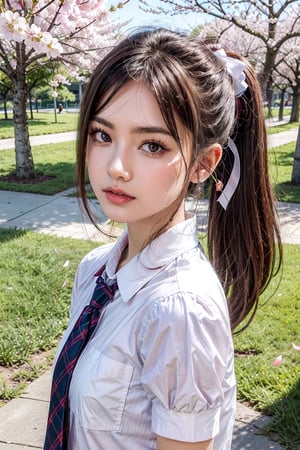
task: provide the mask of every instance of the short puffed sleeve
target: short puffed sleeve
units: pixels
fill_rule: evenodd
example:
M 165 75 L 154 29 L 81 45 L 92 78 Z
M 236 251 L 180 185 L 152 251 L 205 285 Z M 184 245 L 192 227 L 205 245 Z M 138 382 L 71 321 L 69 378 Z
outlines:
M 143 323 L 141 345 L 141 358 L 143 362 L 142 381 L 145 390 L 152 401 L 152 429 L 154 433 L 168 438 L 188 442 L 195 442 L 211 439 L 219 433 L 219 428 L 221 405 L 224 398 L 224 380 L 228 371 L 228 361 L 232 352 L 232 344 L 226 309 L 219 308 L 218 304 L 210 299 L 202 299 L 192 293 L 183 292 L 156 301 Z

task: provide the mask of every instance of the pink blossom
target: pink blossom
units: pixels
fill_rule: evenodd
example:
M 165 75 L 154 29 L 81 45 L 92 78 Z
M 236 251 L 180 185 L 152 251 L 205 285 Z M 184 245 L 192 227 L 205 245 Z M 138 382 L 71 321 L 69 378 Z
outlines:
M 24 17 L 21 17 L 17 12 L 13 12 L 9 10 L 0 14 L 0 24 L 1 34 L 8 40 L 13 40 L 17 42 L 23 42 L 25 35 L 28 25 Z
M 300 346 L 296 345 L 297 344 L 292 343 L 292 346 L 295 351 L 300 351 Z
M 280 356 L 277 356 L 274 360 L 272 364 L 272 366 L 277 367 L 281 365 L 282 361 L 282 355 L 278 355 Z

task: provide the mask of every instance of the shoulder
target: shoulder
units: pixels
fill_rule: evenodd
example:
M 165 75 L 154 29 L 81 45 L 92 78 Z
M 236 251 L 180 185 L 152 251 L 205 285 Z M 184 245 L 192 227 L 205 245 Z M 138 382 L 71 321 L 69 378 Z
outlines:
M 205 256 L 201 248 L 199 247 L 183 254 L 177 258 L 169 265 L 163 268 L 151 281 L 148 286 L 147 292 L 150 302 L 153 306 L 151 315 L 158 314 L 186 314 L 189 310 L 197 314 L 221 316 L 227 315 L 227 301 L 221 284 L 215 272 L 210 263 Z
M 200 249 L 192 251 L 179 258 L 170 265 L 162 270 L 140 293 L 147 301 L 147 312 L 144 316 L 142 335 L 146 341 L 153 336 L 174 334 L 174 338 L 185 339 L 190 335 L 200 338 L 209 335 L 218 340 L 231 335 L 227 301 L 222 287 L 214 270 Z

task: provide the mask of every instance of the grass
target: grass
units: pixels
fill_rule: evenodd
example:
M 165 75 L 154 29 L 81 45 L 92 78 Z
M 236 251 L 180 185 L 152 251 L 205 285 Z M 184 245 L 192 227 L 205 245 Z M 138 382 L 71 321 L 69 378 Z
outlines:
M 0 190 L 10 190 L 14 191 L 35 193 L 51 195 L 74 186 L 75 182 L 75 141 L 62 143 L 37 146 L 32 148 L 33 155 L 37 175 L 46 175 L 52 178 L 41 183 L 29 183 L 6 181 L 0 179 Z M 4 176 L 15 173 L 14 150 L 2 150 L 0 153 L 0 175 Z
M 300 203 L 300 186 L 293 185 L 291 182 L 293 161 L 294 160 L 295 144 L 294 142 L 278 147 L 269 152 L 269 159 L 270 175 L 272 183 L 274 187 L 277 198 L 279 201 Z
M 57 123 L 55 123 L 54 118 L 54 112 L 40 112 L 38 113 L 34 113 L 34 119 L 28 119 L 29 131 L 30 136 L 39 135 L 72 131 L 76 130 L 78 117 L 78 113 L 69 112 L 65 112 L 62 114 L 57 114 Z M 0 119 L 0 139 L 9 138 L 14 138 L 14 128 L 13 123 L 12 116 L 13 115 L 9 114 L 9 120 Z
M 299 273 L 300 269 L 300 245 L 284 245 L 284 264 L 281 283 L 274 296 L 269 300 L 270 290 L 261 297 L 263 305 L 259 309 L 254 320 L 248 329 L 234 339 L 236 354 L 236 371 L 238 383 L 238 399 L 247 402 L 264 413 L 272 415 L 273 419 L 265 431 L 278 436 L 280 442 L 288 449 L 300 449 L 300 382 L 299 378 L 300 368 L 300 353 L 293 349 L 292 343 L 300 345 L 299 323 L 300 307 L 299 301 L 300 283 Z M 271 364 L 278 355 L 283 355 L 282 365 L 276 367 Z
M 26 231 L 7 229 L 0 229 L 1 252 L 0 273 L 0 365 L 15 367 L 13 383 L 0 379 L 0 400 L 5 401 L 20 394 L 29 380 L 35 378 L 45 366 L 32 362 L 33 355 L 54 348 L 67 323 L 72 283 L 76 268 L 82 256 L 97 244 L 87 241 L 81 241 L 44 235 Z M 238 398 L 266 413 L 272 415 L 273 419 L 266 432 L 277 433 L 279 439 L 288 449 L 297 449 L 300 444 L 299 422 L 300 410 L 300 386 L 299 382 L 300 356 L 292 347 L 292 342 L 300 346 L 299 325 L 296 320 L 299 316 L 300 266 L 300 246 L 284 245 L 285 263 L 280 286 L 273 298 L 266 302 L 272 291 L 262 297 L 265 306 L 260 307 L 254 321 L 244 333 L 234 338 L 236 351 L 236 369 L 238 384 Z M 283 363 L 278 367 L 272 367 L 272 362 L 279 354 L 283 354 Z M 27 363 L 26 370 L 23 363 Z
M 295 128 L 298 128 L 300 123 L 298 122 L 294 122 L 292 123 L 288 123 L 275 126 L 267 127 L 267 130 L 268 134 L 274 134 L 279 133 L 284 131 L 288 131 Z
M 31 359 L 32 355 L 51 349 L 56 346 L 58 340 L 67 324 L 71 290 L 75 272 L 79 262 L 84 255 L 96 245 L 89 241 L 78 242 L 77 240 L 44 235 L 27 231 L 1 228 L 0 233 L 1 251 L 0 272 L 0 367 L 20 367 L 19 371 L 14 371 L 14 379 L 12 385 L 4 378 L 0 379 L 0 401 L 7 400 L 19 394 L 24 387 L 24 383 L 39 373 L 38 365 L 34 365 Z

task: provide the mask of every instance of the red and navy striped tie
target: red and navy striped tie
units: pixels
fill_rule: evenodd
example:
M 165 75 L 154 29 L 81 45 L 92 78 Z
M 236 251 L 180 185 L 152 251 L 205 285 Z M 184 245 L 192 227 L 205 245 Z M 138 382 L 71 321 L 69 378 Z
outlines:
M 107 286 L 102 277 L 104 266 L 96 274 L 98 277 L 96 281 L 96 286 L 90 302 L 83 310 L 65 343 L 56 363 L 53 374 L 49 411 L 46 435 L 45 439 L 44 450 L 67 450 L 67 431 L 68 392 L 74 368 L 80 355 L 85 347 L 99 321 L 104 306 L 113 300 L 114 294 L 118 287 L 116 282 L 111 286 Z

